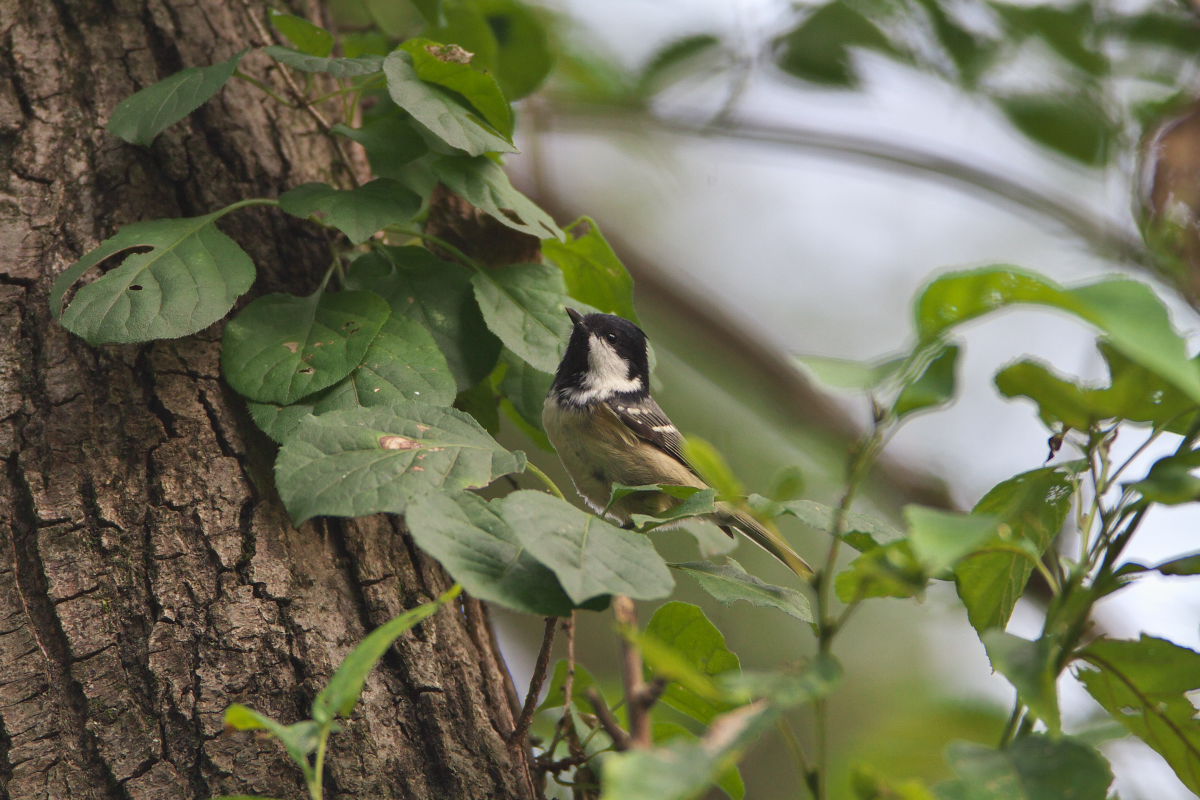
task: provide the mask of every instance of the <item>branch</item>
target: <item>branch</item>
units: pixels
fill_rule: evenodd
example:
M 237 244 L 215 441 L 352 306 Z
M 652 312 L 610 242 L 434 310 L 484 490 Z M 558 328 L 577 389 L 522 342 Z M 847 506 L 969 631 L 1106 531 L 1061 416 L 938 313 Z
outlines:
M 619 751 L 629 750 L 632 743 L 630 735 L 623 729 L 605 702 L 603 697 L 595 687 L 588 687 L 585 693 L 593 707 L 597 719 L 613 741 L 614 748 Z
M 536 660 L 527 695 L 519 718 L 507 741 L 511 745 L 520 745 L 529 729 L 547 673 L 553 643 L 559 618 L 551 616 L 546 618 L 543 640 Z

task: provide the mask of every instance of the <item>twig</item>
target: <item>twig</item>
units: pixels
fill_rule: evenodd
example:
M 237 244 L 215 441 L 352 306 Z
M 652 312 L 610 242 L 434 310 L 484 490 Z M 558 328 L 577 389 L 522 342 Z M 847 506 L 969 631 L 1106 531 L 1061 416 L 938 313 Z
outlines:
M 626 637 L 622 635 L 622 672 L 630 723 L 631 746 L 640 748 L 649 747 L 651 741 L 650 720 L 644 701 L 646 687 L 643 675 L 643 665 L 640 650 Z M 613 609 L 618 623 L 622 628 L 637 631 L 637 619 L 635 603 L 629 597 L 617 595 L 613 599 Z
M 613 741 L 613 747 L 620 752 L 630 749 L 632 742 L 630 735 L 622 728 L 600 693 L 595 687 L 588 687 L 585 693 L 592 705 L 597 719 Z
M 529 687 L 521 713 L 512 732 L 508 738 L 509 745 L 520 745 L 529 729 L 547 673 L 553 643 L 559 618 L 551 616 L 546 618 L 543 640 L 535 664 Z

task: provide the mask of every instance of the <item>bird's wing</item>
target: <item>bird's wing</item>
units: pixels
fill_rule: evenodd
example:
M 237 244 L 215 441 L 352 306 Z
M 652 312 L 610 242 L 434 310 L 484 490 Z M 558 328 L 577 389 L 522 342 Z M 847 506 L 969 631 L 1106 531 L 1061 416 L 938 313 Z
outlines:
M 698 473 L 683 454 L 684 440 L 678 430 L 656 401 L 649 396 L 639 400 L 627 402 L 617 399 L 605 401 L 605 405 L 612 411 L 623 424 L 639 438 L 669 455 L 698 477 Z

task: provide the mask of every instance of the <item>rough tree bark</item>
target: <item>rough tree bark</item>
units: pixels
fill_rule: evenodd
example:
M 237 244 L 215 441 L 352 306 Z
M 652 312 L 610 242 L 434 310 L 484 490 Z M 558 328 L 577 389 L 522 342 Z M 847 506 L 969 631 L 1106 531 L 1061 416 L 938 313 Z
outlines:
M 222 731 L 222 710 L 239 700 L 288 722 L 307 716 L 309 702 L 342 657 L 370 628 L 446 589 L 449 579 L 387 518 L 292 528 L 276 501 L 269 479 L 272 447 L 247 424 L 244 410 L 219 379 L 219 325 L 193 337 L 146 346 L 90 347 L 51 322 L 46 295 L 51 278 L 122 224 L 145 218 L 198 215 L 243 197 L 272 196 L 300 182 L 328 177 L 335 160 L 311 115 L 281 107 L 239 82 L 145 149 L 125 145 L 101 128 L 115 104 L 131 93 L 185 66 L 213 64 L 262 39 L 252 19 L 266 8 L 248 0 L 6 0 L 0 11 L 0 457 L 0 798 L 175 800 L 249 791 L 287 799 L 303 796 L 301 777 L 275 742 Z M 332 740 L 327 797 L 468 799 L 532 797 L 528 754 L 504 742 L 513 724 L 512 691 L 481 607 L 470 599 L 405 636 L 371 678 L 356 718 Z M 285 288 L 302 293 L 313 289 L 329 255 L 321 237 L 274 210 L 250 209 L 220 223 L 249 251 L 261 270 L 255 293 Z M 250 55 L 242 68 L 283 87 L 264 56 Z

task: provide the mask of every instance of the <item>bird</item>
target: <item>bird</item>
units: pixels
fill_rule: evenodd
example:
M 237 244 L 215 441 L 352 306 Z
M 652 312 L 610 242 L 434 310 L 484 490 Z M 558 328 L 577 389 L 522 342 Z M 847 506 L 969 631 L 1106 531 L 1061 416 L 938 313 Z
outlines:
M 663 492 L 636 492 L 609 503 L 614 482 L 628 486 L 677 485 L 711 489 L 684 455 L 684 438 L 650 393 L 648 337 L 635 323 L 614 314 L 584 313 L 567 307 L 573 329 L 543 406 L 543 427 L 580 496 L 593 510 L 629 527 L 632 514 L 660 515 L 681 501 Z M 736 529 L 805 580 L 814 577 L 813 569 L 780 535 L 723 499 L 716 503 L 716 512 L 706 516 L 731 537 Z

